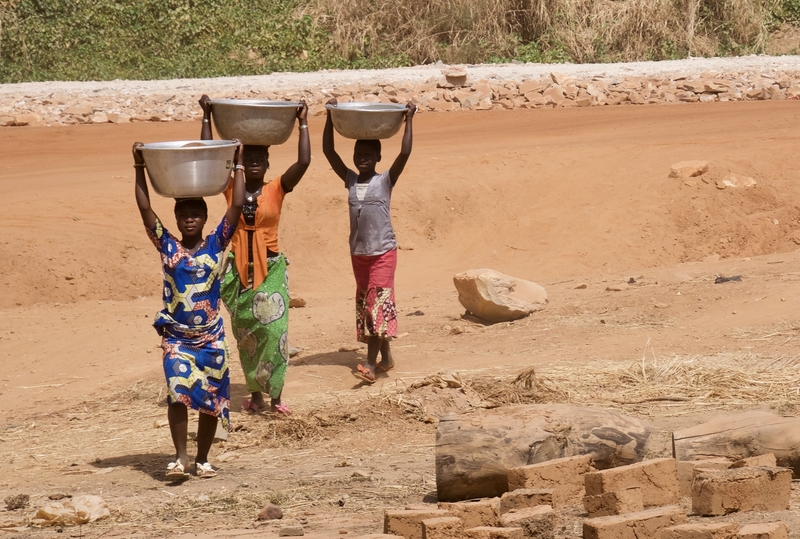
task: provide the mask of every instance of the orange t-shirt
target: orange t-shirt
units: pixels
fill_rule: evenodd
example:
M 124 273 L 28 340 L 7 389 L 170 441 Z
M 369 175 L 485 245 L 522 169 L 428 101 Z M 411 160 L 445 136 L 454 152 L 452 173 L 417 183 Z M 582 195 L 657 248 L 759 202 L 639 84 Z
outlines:
M 265 184 L 257 200 L 257 207 L 254 226 L 248 226 L 245 222 L 244 215 L 240 216 L 239 222 L 231 243 L 231 247 L 235 257 L 236 265 L 242 284 L 247 286 L 248 270 L 248 231 L 253 231 L 253 268 L 254 288 L 260 285 L 266 277 L 268 272 L 267 259 L 267 249 L 274 252 L 279 252 L 278 243 L 278 230 L 281 210 L 285 194 L 281 184 L 280 177 Z M 230 203 L 233 186 L 232 181 L 224 192 L 227 203 Z

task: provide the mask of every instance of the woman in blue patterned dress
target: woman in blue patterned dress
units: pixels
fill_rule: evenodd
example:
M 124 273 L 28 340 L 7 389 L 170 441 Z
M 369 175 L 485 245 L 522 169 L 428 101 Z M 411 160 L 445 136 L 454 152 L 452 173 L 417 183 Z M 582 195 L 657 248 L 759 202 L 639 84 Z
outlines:
M 136 200 L 149 237 L 161 255 L 164 276 L 163 309 L 155 317 L 154 327 L 162 338 L 163 365 L 168 387 L 168 417 L 171 435 L 176 451 L 176 459 L 168 465 L 166 476 L 171 479 L 187 478 L 188 459 L 187 444 L 189 407 L 200 411 L 197 437 L 196 472 L 197 477 L 213 477 L 217 473 L 208 462 L 208 453 L 212 444 L 219 418 L 224 428 L 229 429 L 229 378 L 227 361 L 229 354 L 220 313 L 220 278 L 224 260 L 224 252 L 233 235 L 241 213 L 245 192 L 241 151 L 236 152 L 232 200 L 222 221 L 210 235 L 203 237 L 203 229 L 207 219 L 207 206 L 202 198 L 176 200 L 175 213 L 180 240 L 168 232 L 151 207 L 139 142 L 132 146 L 136 172 Z

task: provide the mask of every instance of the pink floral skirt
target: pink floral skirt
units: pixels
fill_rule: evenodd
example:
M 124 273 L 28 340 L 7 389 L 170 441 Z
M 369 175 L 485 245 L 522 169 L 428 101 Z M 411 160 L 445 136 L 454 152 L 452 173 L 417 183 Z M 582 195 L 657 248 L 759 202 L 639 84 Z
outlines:
M 394 278 L 397 261 L 397 253 L 396 249 L 377 256 L 367 256 L 351 255 L 357 289 L 356 294 L 356 323 L 357 339 L 361 342 L 368 342 L 370 337 L 375 336 L 388 340 L 397 337 L 397 314 L 394 293 Z

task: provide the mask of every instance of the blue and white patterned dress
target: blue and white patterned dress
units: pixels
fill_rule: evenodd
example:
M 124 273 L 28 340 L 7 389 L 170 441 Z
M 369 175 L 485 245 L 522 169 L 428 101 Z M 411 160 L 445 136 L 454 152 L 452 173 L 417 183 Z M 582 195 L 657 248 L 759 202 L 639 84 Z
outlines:
M 189 407 L 220 418 L 224 428 L 230 430 L 229 411 L 229 381 L 228 362 L 229 352 L 225 338 L 223 321 L 219 313 L 220 301 L 220 279 L 224 263 L 224 252 L 237 227 L 224 217 L 214 232 L 206 237 L 199 249 L 192 256 L 157 218 L 153 229 L 147 229 L 148 235 L 161 255 L 164 275 L 163 301 L 165 308 L 157 314 L 153 325 L 162 337 L 163 365 L 168 387 L 168 404 L 182 403 Z

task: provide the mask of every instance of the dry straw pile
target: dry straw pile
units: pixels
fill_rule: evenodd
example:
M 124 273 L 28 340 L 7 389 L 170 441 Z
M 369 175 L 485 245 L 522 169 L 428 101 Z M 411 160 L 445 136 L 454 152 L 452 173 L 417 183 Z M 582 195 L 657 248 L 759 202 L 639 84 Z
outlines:
M 542 402 L 557 402 L 586 405 L 627 406 L 649 407 L 658 404 L 669 406 L 680 413 L 688 413 L 717 407 L 748 406 L 767 404 L 793 408 L 800 405 L 800 357 L 765 358 L 749 354 L 735 353 L 710 356 L 677 356 L 661 358 L 652 355 L 634 363 L 604 362 L 572 366 L 568 365 L 552 366 L 540 369 L 537 375 L 532 368 L 515 377 L 480 377 L 472 380 L 470 385 L 487 400 L 497 405 Z
M 648 354 L 635 362 L 605 361 L 574 365 L 553 365 L 527 369 L 516 375 L 492 375 L 484 373 L 440 373 L 415 381 L 400 379 L 375 391 L 362 392 L 356 398 L 350 393 L 344 401 L 334 394 L 318 396 L 310 406 L 286 420 L 251 426 L 258 438 L 279 444 L 294 441 L 308 444 L 354 423 L 384 425 L 389 418 L 436 424 L 436 419 L 447 412 L 465 412 L 473 408 L 496 407 L 519 404 L 556 403 L 617 408 L 634 415 L 655 416 L 674 416 L 767 405 L 777 408 L 779 412 L 793 413 L 800 409 L 800 357 L 769 358 L 746 353 L 727 353 L 710 356 L 682 356 L 658 357 L 648 348 Z

